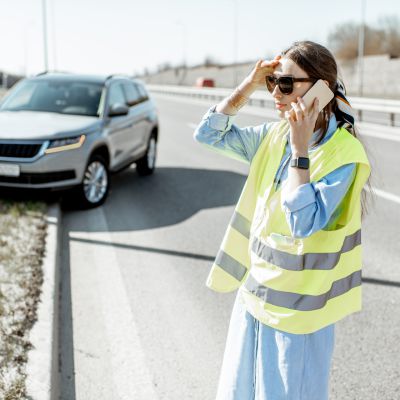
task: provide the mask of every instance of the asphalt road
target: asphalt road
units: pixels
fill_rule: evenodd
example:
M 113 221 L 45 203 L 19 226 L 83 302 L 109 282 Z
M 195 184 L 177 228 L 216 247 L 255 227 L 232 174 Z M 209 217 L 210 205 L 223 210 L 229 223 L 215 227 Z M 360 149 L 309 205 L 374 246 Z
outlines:
M 208 150 L 193 140 L 193 130 L 211 103 L 156 95 L 155 99 L 159 110 L 161 126 L 156 174 L 146 178 L 139 177 L 133 167 L 113 177 L 110 197 L 103 207 L 89 211 L 64 211 L 61 283 L 61 387 L 63 400 L 97 400 L 126 399 L 139 400 L 214 399 L 230 316 L 235 294 L 218 294 L 205 287 L 205 280 L 245 180 L 248 166 Z M 364 264 L 363 281 L 363 311 L 346 318 L 336 324 L 336 342 L 331 379 L 331 400 L 400 400 L 400 328 L 400 258 L 399 229 L 400 168 L 399 164 L 400 142 L 393 139 L 395 132 L 365 127 L 373 136 L 365 136 L 363 140 L 369 150 L 373 169 L 372 185 L 383 192 L 376 196 L 363 223 Z M 261 124 L 264 118 L 244 113 L 236 118 L 240 126 Z M 386 131 L 385 138 L 375 136 Z

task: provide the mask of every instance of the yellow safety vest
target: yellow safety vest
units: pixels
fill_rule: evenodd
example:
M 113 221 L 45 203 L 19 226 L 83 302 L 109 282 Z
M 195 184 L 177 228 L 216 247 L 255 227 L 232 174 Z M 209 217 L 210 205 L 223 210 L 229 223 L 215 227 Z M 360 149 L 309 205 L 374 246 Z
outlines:
M 343 200 L 343 209 L 333 230 L 320 230 L 305 238 L 293 238 L 281 202 L 281 187 L 274 191 L 274 178 L 283 155 L 290 127 L 286 120 L 275 123 L 261 144 L 251 163 L 249 174 L 224 237 L 219 251 L 207 279 L 206 286 L 218 292 L 230 292 L 238 289 L 249 313 L 263 323 L 277 329 L 296 334 L 311 333 L 343 318 L 348 315 L 361 309 L 361 272 L 362 264 L 361 241 L 361 191 L 370 173 L 370 165 L 361 142 L 344 128 L 338 128 L 330 139 L 309 153 L 310 163 L 310 182 L 317 181 L 342 165 L 356 163 L 356 176 Z

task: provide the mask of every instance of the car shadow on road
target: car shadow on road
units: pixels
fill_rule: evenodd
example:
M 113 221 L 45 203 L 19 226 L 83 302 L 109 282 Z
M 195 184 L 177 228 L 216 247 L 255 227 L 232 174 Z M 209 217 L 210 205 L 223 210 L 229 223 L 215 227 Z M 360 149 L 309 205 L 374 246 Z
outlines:
M 58 202 L 60 201 L 62 195 L 62 191 L 51 191 L 44 189 L 39 189 L 31 190 L 15 188 L 0 187 L 0 200 L 12 202 L 43 202 L 48 204 Z
M 157 168 L 153 176 L 143 177 L 138 176 L 134 167 L 112 177 L 112 183 L 110 195 L 106 202 L 102 207 L 107 219 L 108 231 L 130 231 L 145 230 L 177 224 L 191 217 L 201 210 L 235 205 L 239 197 L 245 182 L 246 176 L 238 173 L 229 171 L 183 168 L 168 167 Z M 77 221 L 76 229 L 82 231 L 92 231 L 91 227 L 86 225 L 82 218 L 81 227 Z M 63 209 L 68 211 L 68 205 Z

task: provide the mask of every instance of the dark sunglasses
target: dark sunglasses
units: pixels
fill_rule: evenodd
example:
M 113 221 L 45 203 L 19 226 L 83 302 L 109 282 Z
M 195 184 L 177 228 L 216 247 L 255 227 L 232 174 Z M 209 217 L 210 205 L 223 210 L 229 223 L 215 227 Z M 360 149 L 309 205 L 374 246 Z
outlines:
M 294 82 L 311 82 L 315 83 L 318 79 L 312 78 L 295 78 L 291 76 L 281 76 L 277 78 L 273 75 L 269 75 L 265 77 L 266 81 L 266 85 L 269 92 L 272 93 L 277 85 L 278 85 L 280 91 L 284 94 L 288 95 L 293 92 L 293 88 Z

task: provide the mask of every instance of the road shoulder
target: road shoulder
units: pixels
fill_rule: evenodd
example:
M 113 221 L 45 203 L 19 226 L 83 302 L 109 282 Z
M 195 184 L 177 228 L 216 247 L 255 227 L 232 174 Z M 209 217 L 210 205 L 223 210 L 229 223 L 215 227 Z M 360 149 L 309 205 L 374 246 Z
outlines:
M 30 333 L 30 340 L 32 344 L 32 350 L 29 350 L 27 368 L 26 389 L 27 395 L 36 400 L 56 399 L 58 395 L 58 318 L 59 296 L 59 272 L 60 250 L 59 245 L 61 242 L 61 212 L 59 204 L 54 204 L 49 206 L 47 216 L 47 221 L 48 227 L 46 241 L 46 251 L 43 263 L 43 285 L 37 312 L 37 320 Z

